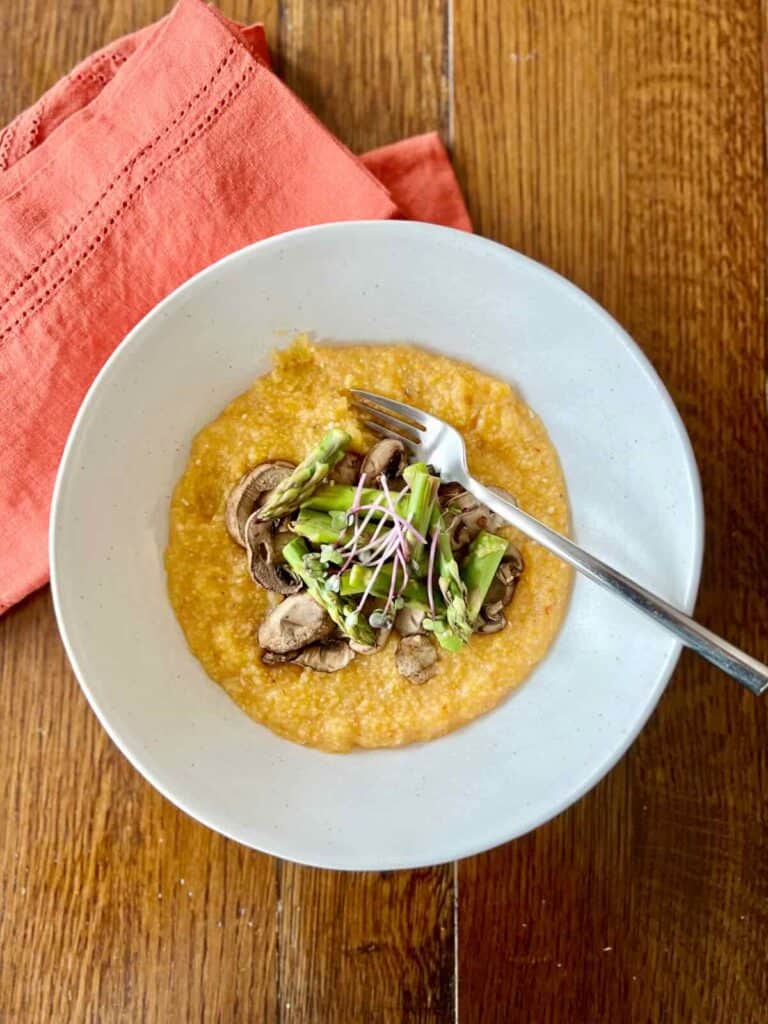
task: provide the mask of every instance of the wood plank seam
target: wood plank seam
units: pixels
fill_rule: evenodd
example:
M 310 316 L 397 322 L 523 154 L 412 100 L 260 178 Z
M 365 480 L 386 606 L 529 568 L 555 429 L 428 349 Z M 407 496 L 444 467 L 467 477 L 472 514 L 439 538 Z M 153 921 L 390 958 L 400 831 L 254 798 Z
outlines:
M 283 903 L 283 861 L 279 858 L 275 858 L 275 875 L 276 899 L 274 919 L 275 939 L 275 1014 L 276 1024 L 282 1024 L 282 962 L 281 958 L 282 950 L 281 932 Z
M 762 30 L 761 49 L 761 70 L 763 105 L 763 110 L 768 112 L 768 0 L 757 0 L 757 6 L 760 26 Z M 768 126 L 765 115 L 761 120 L 763 165 L 764 209 L 768 210 Z M 763 339 L 764 343 L 763 363 L 764 379 L 764 394 L 765 412 L 768 416 L 768 318 L 764 325 Z M 766 256 L 763 265 L 763 283 L 764 295 L 768 295 L 768 233 L 764 222 L 763 239 L 763 251 Z
M 449 152 L 452 151 L 454 139 L 454 23 L 455 12 L 454 7 L 455 0 L 444 0 L 443 19 L 443 51 L 442 74 L 442 90 L 441 103 L 442 107 L 441 126 L 444 142 Z
M 449 153 L 452 154 L 454 143 L 454 36 L 455 0 L 444 0 L 443 15 L 443 35 L 442 90 L 441 101 L 442 107 L 441 126 L 444 142 Z M 451 868 L 452 896 L 453 954 L 452 997 L 453 1024 L 459 1024 L 460 1017 L 459 1002 L 459 885 L 458 862 L 454 861 Z

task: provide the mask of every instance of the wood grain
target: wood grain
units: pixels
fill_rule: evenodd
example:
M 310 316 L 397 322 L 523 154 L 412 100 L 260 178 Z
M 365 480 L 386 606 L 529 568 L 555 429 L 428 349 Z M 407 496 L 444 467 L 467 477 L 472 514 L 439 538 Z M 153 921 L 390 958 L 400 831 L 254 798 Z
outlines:
M 283 0 L 281 24 L 281 73 L 286 82 L 303 98 L 324 123 L 357 153 L 411 134 L 434 130 L 447 124 L 449 116 L 449 67 L 446 34 L 449 0 L 389 0 L 384 4 L 358 0 L 318 3 L 313 0 Z
M 753 2 L 502 3 L 457 1 L 455 60 L 456 155 L 479 229 L 550 264 L 582 285 L 624 322 L 659 369 L 681 408 L 700 463 L 708 517 L 708 547 L 699 611 L 702 619 L 764 658 L 768 655 L 768 596 L 763 528 L 768 512 L 765 382 L 765 203 L 760 12 Z M 764 1019 L 768 972 L 755 943 L 768 925 L 766 709 L 704 664 L 686 656 L 656 715 L 624 761 L 589 797 L 549 826 L 518 842 L 459 866 L 459 997 L 464 1021 L 756 1021 Z
M 191 821 L 155 792 L 117 751 L 90 711 L 65 660 L 47 591 L 34 596 L 0 620 L 0 956 L 0 1021 L 26 1024 L 129 1021 L 158 1022 L 273 1020 L 277 1017 L 276 929 L 277 871 L 274 859 L 241 848 Z M 150 0 L 110 4 L 36 0 L 0 4 L 0 123 L 6 122 L 88 53 L 116 37 L 161 16 L 171 5 Z M 264 20 L 274 36 L 277 28 L 277 4 L 229 3 L 227 13 L 245 20 Z
M 6 1022 L 256 1020 L 274 1019 L 276 1010 L 276 862 L 221 838 L 180 813 L 150 787 L 113 746 L 88 707 L 65 661 L 46 592 L 31 599 L 0 621 L 0 749 L 2 757 L 0 879 L 2 914 L 0 918 L 0 1020 Z
M 346 1024 L 352 1021 L 379 1022 L 405 1020 L 445 1024 L 454 1017 L 454 874 L 451 866 L 390 874 L 343 875 L 285 864 L 279 869 L 282 901 L 278 932 L 281 1006 L 284 1020 Z M 320 5 L 304 0 L 285 0 L 281 22 L 282 73 L 287 82 L 353 150 L 360 152 L 403 136 L 433 129 L 446 120 L 448 91 L 445 77 L 444 32 L 446 12 L 443 0 L 400 0 L 384 5 L 358 0 Z
M 42 592 L 0 621 L 0 1022 L 119 1021 L 452 1021 L 457 1001 L 463 1022 L 759 1022 L 765 1019 L 768 973 L 763 947 L 768 921 L 767 709 L 706 666 L 687 657 L 648 727 L 619 766 L 580 804 L 528 838 L 458 865 L 458 935 L 455 931 L 456 874 L 452 866 L 416 872 L 345 875 L 282 864 L 228 842 L 189 820 L 150 788 L 113 747 L 87 707 L 63 656 L 47 594 Z M 765 398 L 765 177 L 762 49 L 766 32 L 757 0 L 423 0 L 373 4 L 358 0 L 230 0 L 221 10 L 244 21 L 264 20 L 282 74 L 326 123 L 357 151 L 437 126 L 451 143 L 478 230 L 542 259 L 586 288 L 629 328 L 663 375 L 684 415 L 700 463 L 708 515 L 708 544 L 699 615 L 765 659 L 768 655 L 768 562 L 762 537 L 768 516 L 768 421 Z M 8 0 L 0 5 L 0 123 L 12 117 L 90 50 L 163 14 L 171 5 L 160 0 Z
M 285 863 L 281 867 L 282 916 L 279 931 L 281 993 L 283 1020 L 345 1024 L 353 1020 L 373 1024 L 394 1021 L 447 1023 L 454 1019 L 454 903 L 452 867 L 430 868 L 419 871 L 344 874 L 323 872 Z
M 0 734 L 3 770 L 45 794 L 46 804 L 60 808 L 61 820 L 36 815 L 37 801 L 16 787 L 0 797 L 0 821 L 5 797 L 24 811 L 8 832 L 4 849 L 11 861 L 1 880 L 11 899 L 0 926 L 0 940 L 15 940 L 23 923 L 26 951 L 6 975 L 0 966 L 0 1019 L 58 1020 L 168 1020 L 449 1021 L 453 1016 L 454 892 L 452 867 L 382 875 L 341 875 L 288 865 L 246 851 L 191 822 L 150 789 L 117 753 L 88 710 L 65 663 L 46 596 L 38 595 L 0 621 L 4 713 Z M 265 20 L 277 63 L 305 99 L 340 128 L 347 143 L 361 150 L 402 135 L 434 128 L 445 116 L 442 4 L 415 2 L 372 14 L 362 3 L 333 5 L 322 13 L 299 4 L 221 4 L 223 12 L 244 21 Z M 164 13 L 166 5 L 145 1 L 84 7 L 77 3 L 4 8 L 7 60 L 0 67 L 22 69 L 18 77 L 5 73 L 2 116 L 8 119 L 93 48 Z M 51 719 L 63 712 L 58 728 L 45 732 L 46 756 L 29 763 L 23 747 L 41 712 Z M 416 63 L 421 71 L 409 78 L 410 94 L 397 95 L 401 70 Z M 18 708 L 16 688 L 35 686 L 27 701 Z M 350 82 L 364 83 L 348 111 Z M 38 51 L 28 45 L 28 34 L 37 21 Z M 72 828 L 81 833 L 75 847 L 68 846 Z M 387 111 L 380 110 L 381 95 L 389 96 Z M 50 851 L 40 862 L 37 844 Z M 38 977 L 38 962 L 51 965 Z M 358 31 L 364 20 L 371 34 Z

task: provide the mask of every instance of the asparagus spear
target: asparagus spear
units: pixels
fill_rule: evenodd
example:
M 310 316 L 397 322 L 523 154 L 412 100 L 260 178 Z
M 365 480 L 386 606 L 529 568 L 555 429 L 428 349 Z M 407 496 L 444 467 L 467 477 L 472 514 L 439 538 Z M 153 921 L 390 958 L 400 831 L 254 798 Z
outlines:
M 305 540 L 299 537 L 289 543 L 283 550 L 283 556 L 285 560 L 305 585 L 309 594 L 325 611 L 347 637 L 365 646 L 372 645 L 375 641 L 373 631 L 363 617 L 357 613 L 353 605 L 326 587 L 322 572 L 315 569 L 307 558 L 310 553 Z
M 484 600 L 508 546 L 507 541 L 497 535 L 481 530 L 471 543 L 461 566 L 461 575 L 467 591 L 467 610 L 469 619 L 473 624 L 480 612 Z
M 302 503 L 303 507 L 327 512 L 338 511 L 346 512 L 352 507 L 357 490 L 354 486 L 335 484 L 328 484 L 319 488 Z M 387 509 L 386 498 L 383 491 L 373 488 L 363 488 L 360 497 L 360 505 L 367 505 L 377 503 L 381 504 L 383 509 Z M 399 498 L 399 492 L 392 492 L 391 496 L 396 506 Z
M 334 427 L 326 434 L 318 445 L 273 491 L 259 511 L 259 518 L 264 520 L 280 517 L 298 508 L 316 489 L 325 478 L 330 470 L 342 457 L 351 440 L 350 436 L 344 431 Z
M 337 543 L 344 529 L 344 524 L 339 525 L 330 514 L 306 507 L 302 507 L 291 527 L 295 533 L 306 538 L 315 545 Z
M 423 628 L 428 631 L 433 633 L 440 646 L 451 652 L 456 652 L 462 649 L 464 645 L 464 641 L 448 626 L 446 619 L 442 616 L 438 616 L 434 618 L 424 617 L 422 624 Z
M 347 595 L 362 594 L 366 589 L 375 570 L 356 564 L 341 576 L 340 594 Z M 410 606 L 428 610 L 428 598 L 425 586 L 421 582 L 411 579 L 403 590 L 402 596 Z M 392 576 L 392 566 L 388 564 L 381 568 L 374 582 L 370 592 L 374 597 L 388 597 Z
M 466 588 L 461 578 L 458 565 L 453 555 L 449 536 L 439 509 L 435 508 L 432 519 L 433 529 L 438 529 L 437 552 L 438 585 L 446 605 L 445 619 L 448 628 L 462 644 L 467 642 L 472 632 L 472 624 L 468 616 Z M 440 640 L 440 634 L 436 632 L 437 638 L 442 645 L 447 646 Z
M 426 464 L 420 462 L 409 465 L 403 472 L 403 477 L 411 488 L 408 495 L 404 514 L 419 534 L 426 537 L 431 521 L 435 499 L 440 480 L 430 474 Z M 427 560 L 427 549 L 410 530 L 406 538 L 412 560 L 419 575 L 425 575 Z

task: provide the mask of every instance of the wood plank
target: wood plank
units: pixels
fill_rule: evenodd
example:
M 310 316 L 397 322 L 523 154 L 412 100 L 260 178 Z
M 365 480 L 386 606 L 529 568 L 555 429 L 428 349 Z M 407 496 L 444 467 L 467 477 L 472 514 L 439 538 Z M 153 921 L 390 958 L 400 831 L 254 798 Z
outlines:
M 448 105 L 447 50 L 444 44 L 449 0 L 390 0 L 385 4 L 370 3 L 365 0 L 341 0 L 323 5 L 310 0 L 283 0 L 281 24 L 281 75 L 326 125 L 357 153 L 411 134 L 446 128 L 449 117 Z
M 189 819 L 153 790 L 117 751 L 86 704 L 65 660 L 46 591 L 0 619 L 0 815 L 5 830 L 0 852 L 0 946 L 8 953 L 0 963 L 0 1019 L 27 1021 L 204 1020 L 265 1019 L 276 1012 L 275 923 L 276 890 L 274 860 L 233 844 Z
M 0 619 L 0 820 L 3 824 L 0 865 L 0 1019 L 11 1021 L 218 1021 L 275 1019 L 276 1011 L 276 873 L 274 860 L 241 848 L 193 822 L 156 793 L 117 751 L 90 711 L 68 667 L 53 618 L 49 594 L 44 591 Z M 8 120 L 87 54 L 115 37 L 160 17 L 170 6 L 160 0 L 121 0 L 114 4 L 83 4 L 75 0 L 18 0 L 0 5 L 0 125 Z M 277 1 L 268 3 L 237 2 L 222 5 L 225 12 L 245 20 L 263 20 L 276 38 Z
M 279 932 L 281 1010 L 285 1020 L 347 1024 L 352 1021 L 450 1021 L 453 1014 L 453 872 L 450 866 L 423 871 L 388 874 L 342 875 L 285 864 L 281 866 L 282 909 Z M 358 153 L 406 135 L 444 127 L 448 118 L 444 39 L 447 12 L 444 0 L 399 0 L 383 5 L 350 0 L 321 6 L 306 0 L 285 0 L 281 25 L 282 75 L 330 128 Z
M 659 0 L 600 3 L 596 0 L 509 4 L 499 0 L 457 0 L 455 22 L 455 153 L 479 229 L 540 259 L 576 280 L 622 320 L 656 364 L 682 410 L 701 467 L 708 516 L 708 547 L 699 611 L 702 619 L 765 659 L 768 654 L 768 596 L 763 525 L 768 518 L 764 292 L 765 214 L 760 7 L 745 0 L 714 0 L 706 4 Z M 624 762 L 579 805 L 537 833 L 459 866 L 459 1003 L 464 1021 L 661 1020 L 762 1020 L 768 980 L 762 945 L 768 918 L 768 866 L 766 860 L 766 707 L 706 665 L 686 656 L 656 714 Z
M 453 867 L 384 873 L 328 873 L 283 862 L 280 877 L 282 899 L 279 934 L 280 991 L 282 1020 L 331 1024 L 364 1021 L 368 1024 L 403 1021 L 444 1024 L 454 1019 Z

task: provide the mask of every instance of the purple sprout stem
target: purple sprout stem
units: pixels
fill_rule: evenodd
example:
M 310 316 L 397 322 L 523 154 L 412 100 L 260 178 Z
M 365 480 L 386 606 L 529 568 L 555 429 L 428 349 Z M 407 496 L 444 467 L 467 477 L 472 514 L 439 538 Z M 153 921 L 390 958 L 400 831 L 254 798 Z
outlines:
M 410 518 L 404 518 L 397 513 L 396 508 L 392 500 L 390 491 L 383 476 L 381 478 L 382 489 L 387 500 L 389 513 L 400 529 L 413 534 L 419 542 L 425 545 L 427 544 L 427 540 L 413 525 Z
M 359 478 L 352 504 L 353 508 L 357 507 L 360 501 L 367 474 L 363 471 Z
M 357 606 L 356 610 L 358 613 L 362 612 L 365 602 L 368 598 L 371 590 L 384 564 L 382 559 L 374 568 L 369 581 L 365 589 Z
M 391 531 L 381 538 L 374 544 L 372 543 L 357 549 L 356 554 L 356 558 L 362 563 L 368 565 L 382 553 L 392 542 L 392 536 Z
M 388 595 L 384 610 L 386 612 L 390 610 L 395 594 L 395 589 L 398 566 L 398 560 L 396 555 L 393 565 L 390 586 Z
M 409 552 L 407 540 L 407 532 L 411 531 L 424 544 L 428 543 L 411 524 L 412 512 L 406 519 L 402 519 L 397 513 L 388 487 L 384 476 L 381 476 L 381 484 L 387 500 L 392 518 L 398 520 L 397 546 L 393 565 L 392 580 L 389 597 L 384 610 L 389 609 L 394 593 L 394 585 L 397 573 L 397 567 L 399 562 L 403 572 L 403 582 L 397 593 L 398 597 L 403 593 L 408 583 L 410 575 L 408 567 Z
M 403 572 L 403 581 L 397 595 L 398 597 L 402 595 L 409 582 L 410 576 L 407 559 L 399 550 L 396 556 L 396 561 L 400 562 Z
M 389 558 L 392 554 L 397 552 L 397 537 L 390 541 L 380 557 L 378 562 L 374 564 L 372 573 L 369 581 L 357 607 L 357 612 L 361 611 L 379 574 Z
M 361 548 L 357 550 L 358 555 L 363 551 L 374 546 L 386 522 L 386 517 L 382 516 L 369 541 Z
M 358 547 L 360 536 L 369 521 L 369 517 L 367 517 L 356 532 L 351 541 L 341 550 L 347 554 L 346 559 L 342 568 L 342 572 L 348 568 L 360 554 L 361 550 L 365 550 L 370 544 L 376 536 L 383 522 L 379 524 L 375 533 L 369 544 L 362 548 Z
M 368 513 L 361 523 L 359 521 L 352 538 L 340 549 L 343 552 L 350 548 L 344 567 L 344 571 L 349 566 L 354 559 L 357 551 L 357 547 L 360 537 L 370 521 L 374 511 L 382 506 L 374 505 L 364 507 L 369 509 Z M 357 507 L 350 511 L 348 515 L 358 516 L 363 507 Z
M 395 533 L 398 548 L 402 546 L 405 540 L 401 523 L 403 522 L 397 514 L 396 508 L 392 500 L 391 493 L 384 474 L 382 474 L 379 479 L 383 490 L 390 514 L 393 520 L 393 533 Z
M 430 612 L 431 617 L 434 618 L 435 614 L 435 609 L 433 587 L 433 576 L 436 554 L 439 531 L 439 526 L 437 523 L 433 528 L 432 536 L 430 544 L 427 577 L 427 589 Z

